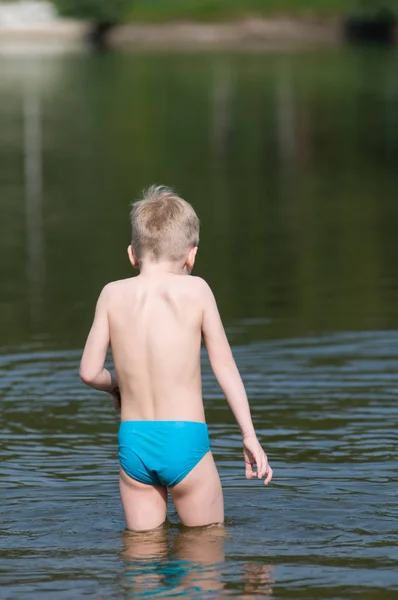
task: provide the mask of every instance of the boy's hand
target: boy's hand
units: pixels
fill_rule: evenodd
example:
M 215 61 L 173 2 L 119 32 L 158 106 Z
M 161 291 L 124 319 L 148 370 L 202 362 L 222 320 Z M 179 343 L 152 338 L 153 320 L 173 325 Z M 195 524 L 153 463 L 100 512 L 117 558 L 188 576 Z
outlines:
M 261 479 L 265 477 L 264 485 L 267 485 L 271 480 L 273 475 L 273 471 L 268 463 L 268 459 L 261 446 L 256 436 L 248 436 L 243 439 L 243 449 L 246 468 L 246 478 L 249 479 L 256 478 Z M 257 468 L 256 473 L 253 468 L 255 464 Z
M 112 394 L 114 408 L 116 411 L 120 413 L 121 411 L 121 396 L 119 387 L 115 387 L 112 391 L 111 396 Z

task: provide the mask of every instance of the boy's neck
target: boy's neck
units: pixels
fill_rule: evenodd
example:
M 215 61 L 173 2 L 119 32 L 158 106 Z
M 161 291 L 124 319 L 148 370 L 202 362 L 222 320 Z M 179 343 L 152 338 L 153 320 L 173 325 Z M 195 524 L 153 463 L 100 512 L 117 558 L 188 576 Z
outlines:
M 140 275 L 149 276 L 158 276 L 168 274 L 187 275 L 188 273 L 186 266 L 180 262 L 166 261 L 152 262 L 154 261 L 143 261 L 140 266 Z

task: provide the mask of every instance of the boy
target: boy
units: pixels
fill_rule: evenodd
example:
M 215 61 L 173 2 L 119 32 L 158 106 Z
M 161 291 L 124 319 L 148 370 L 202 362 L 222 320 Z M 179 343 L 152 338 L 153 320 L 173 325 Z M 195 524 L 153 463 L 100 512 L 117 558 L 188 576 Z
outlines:
M 185 526 L 204 526 L 224 522 L 224 510 L 221 483 L 211 452 L 201 392 L 200 350 L 203 337 L 213 371 L 241 430 L 247 478 L 265 478 L 265 485 L 271 481 L 272 470 L 256 436 L 244 387 L 232 354 L 211 289 L 200 277 L 187 277 L 193 269 L 199 241 L 199 221 L 192 207 L 166 187 L 153 186 L 144 195 L 142 200 L 133 204 L 131 213 L 132 239 L 128 254 L 132 266 L 140 271 L 139 276 L 106 285 L 98 300 L 93 324 L 87 340 L 80 366 L 80 377 L 85 384 L 113 395 L 115 408 L 122 413 L 118 439 L 120 470 L 120 492 L 127 528 L 136 531 L 151 530 L 163 524 L 166 518 L 167 494 L 169 490 L 180 518 Z M 103 367 L 109 345 L 112 349 L 116 378 Z

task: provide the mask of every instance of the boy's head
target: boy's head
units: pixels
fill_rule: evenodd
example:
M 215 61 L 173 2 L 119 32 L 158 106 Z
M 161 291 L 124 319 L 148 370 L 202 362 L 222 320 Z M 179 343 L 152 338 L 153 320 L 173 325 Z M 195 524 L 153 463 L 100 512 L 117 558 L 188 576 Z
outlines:
M 133 203 L 131 213 L 132 239 L 131 246 L 134 255 L 139 265 L 144 259 L 157 262 L 166 261 L 175 262 L 181 260 L 185 261 L 191 251 L 197 248 L 199 241 L 199 220 L 192 206 L 177 195 L 170 189 L 164 186 L 152 186 L 143 193 L 142 199 Z

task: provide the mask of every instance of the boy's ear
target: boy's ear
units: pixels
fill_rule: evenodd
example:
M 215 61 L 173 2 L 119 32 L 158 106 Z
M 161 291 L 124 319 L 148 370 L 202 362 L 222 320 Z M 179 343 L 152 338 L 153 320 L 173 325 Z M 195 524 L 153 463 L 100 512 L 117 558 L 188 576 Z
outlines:
M 130 263 L 134 269 L 139 269 L 139 263 L 137 258 L 131 245 L 129 245 L 127 251 Z
M 187 268 L 190 273 L 192 271 L 194 266 L 198 248 L 196 245 L 195 247 L 191 248 L 187 257 L 185 265 Z

